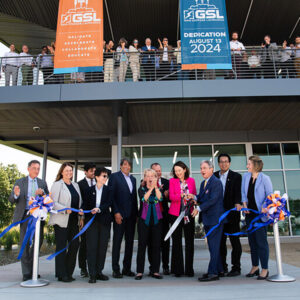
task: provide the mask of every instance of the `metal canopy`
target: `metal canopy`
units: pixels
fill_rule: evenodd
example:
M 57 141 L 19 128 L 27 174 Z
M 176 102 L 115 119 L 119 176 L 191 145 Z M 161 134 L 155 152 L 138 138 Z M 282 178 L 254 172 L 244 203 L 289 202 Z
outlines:
M 104 8 L 104 33 L 105 40 L 111 39 L 111 30 L 113 32 L 116 42 L 124 35 L 130 42 L 133 38 L 139 38 L 143 44 L 146 37 L 151 37 L 155 45 L 157 44 L 157 37 L 169 36 L 170 44 L 176 46 L 178 18 L 178 0 L 109 0 Z M 295 0 L 254 0 L 251 7 L 251 0 L 226 0 L 229 26 L 229 32 L 236 31 L 242 32 L 244 27 L 243 41 L 245 45 L 260 45 L 265 34 L 270 34 L 273 40 L 280 44 L 286 39 L 288 39 L 294 28 L 290 41 L 294 41 L 295 35 L 299 34 L 300 22 L 297 23 L 300 13 L 300 2 Z M 59 0 L 2 0 L 0 2 L 0 29 L 0 39 L 4 40 L 7 44 L 16 43 L 19 49 L 22 43 L 30 44 L 31 48 L 38 49 L 45 43 L 50 40 L 54 40 L 57 18 Z M 14 19 L 9 20 L 8 16 L 18 18 L 21 23 L 23 20 L 23 32 L 16 30 L 15 26 L 18 22 Z M 41 35 L 41 26 L 48 30 L 44 35 Z M 108 15 L 110 16 L 111 24 L 111 29 L 109 22 Z M 33 30 L 31 26 L 36 26 L 37 29 Z M 5 31 L 2 25 L 6 23 Z M 37 44 L 40 39 L 40 45 Z M 24 21 L 30 22 L 25 24 Z

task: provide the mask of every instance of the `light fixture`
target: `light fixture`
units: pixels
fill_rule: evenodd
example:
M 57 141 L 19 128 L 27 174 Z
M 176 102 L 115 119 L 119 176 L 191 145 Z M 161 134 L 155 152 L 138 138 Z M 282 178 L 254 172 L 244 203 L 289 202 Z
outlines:
M 132 153 L 134 154 L 134 157 L 137 165 L 139 165 L 139 161 L 137 155 L 137 153 L 136 152 Z
M 173 160 L 173 165 L 176 161 L 178 152 L 176 151 L 175 150 Z

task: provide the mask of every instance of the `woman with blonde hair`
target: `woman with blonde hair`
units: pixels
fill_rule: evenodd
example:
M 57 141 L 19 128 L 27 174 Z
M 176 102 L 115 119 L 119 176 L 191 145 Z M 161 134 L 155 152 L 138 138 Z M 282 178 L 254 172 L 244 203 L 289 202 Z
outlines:
M 163 199 L 162 193 L 158 187 L 158 180 L 157 173 L 152 169 L 146 169 L 144 172 L 144 185 L 139 188 L 138 192 L 142 206 L 141 215 L 138 224 L 138 241 L 137 264 L 137 274 L 135 278 L 137 280 L 141 280 L 144 272 L 145 258 L 146 247 L 149 245 L 148 241 L 151 240 L 150 244 L 152 256 L 151 262 L 152 270 L 152 277 L 158 279 L 162 279 L 162 277 L 159 273 L 160 263 L 160 250 L 162 227 L 161 220 L 163 216 L 159 204 Z

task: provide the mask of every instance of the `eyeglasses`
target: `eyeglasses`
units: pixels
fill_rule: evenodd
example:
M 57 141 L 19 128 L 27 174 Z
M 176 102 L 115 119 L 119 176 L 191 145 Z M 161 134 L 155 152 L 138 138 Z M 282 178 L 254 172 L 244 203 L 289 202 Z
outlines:
M 228 161 L 219 161 L 220 164 L 228 164 L 230 162 Z
M 162 40 L 168 42 L 168 40 L 166 39 Z
M 137 41 L 132 42 L 135 44 L 136 44 L 139 42 Z

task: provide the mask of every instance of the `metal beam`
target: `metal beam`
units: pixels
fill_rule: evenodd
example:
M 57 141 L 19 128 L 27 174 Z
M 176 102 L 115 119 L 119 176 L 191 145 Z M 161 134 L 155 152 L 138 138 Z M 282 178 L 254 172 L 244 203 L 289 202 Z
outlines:
M 63 137 L 62 138 L 56 137 L 49 138 L 47 139 L 49 143 L 49 144 L 53 144 L 72 143 L 77 142 L 81 140 L 84 141 L 109 141 L 112 136 L 113 135 L 104 135 L 102 136 L 90 136 L 92 137 L 86 136 L 78 136 L 67 139 Z M 25 137 L 17 137 L 3 138 L 4 141 L 8 144 L 40 144 L 44 142 L 44 139 L 37 139 L 32 136 L 29 136 Z
M 251 0 L 251 2 L 248 9 L 247 16 L 246 16 L 242 31 L 240 37 L 241 40 L 242 38 L 246 27 L 247 21 L 248 23 L 249 14 L 250 14 L 253 3 L 253 0 Z
M 295 31 L 300 20 L 300 17 L 299 17 L 295 24 L 295 25 L 292 30 L 290 34 L 289 39 L 290 39 Z
M 104 0 L 105 5 L 108 19 L 110 30 L 112 39 L 114 42 L 114 36 L 112 26 L 109 12 L 107 2 L 107 0 Z
M 75 160 L 74 175 L 74 181 L 77 182 L 78 170 L 78 160 Z
M 42 177 L 43 180 L 46 180 L 47 165 L 48 151 L 48 142 L 46 139 L 44 142 L 43 160 Z

